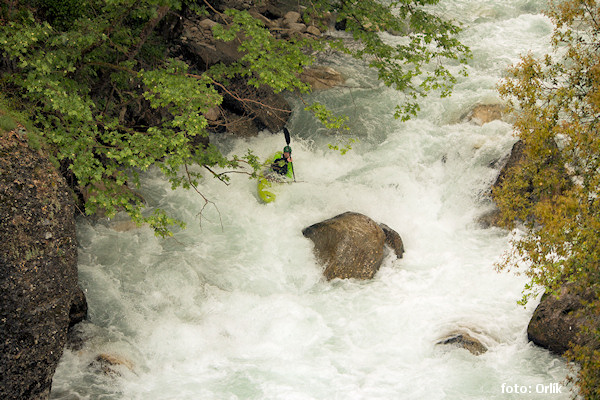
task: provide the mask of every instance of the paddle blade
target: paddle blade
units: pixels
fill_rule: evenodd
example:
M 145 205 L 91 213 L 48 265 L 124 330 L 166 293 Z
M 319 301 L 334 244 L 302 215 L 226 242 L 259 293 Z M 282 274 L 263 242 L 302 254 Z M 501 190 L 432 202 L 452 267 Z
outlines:
M 289 130 L 285 127 L 283 128 L 286 142 L 287 145 L 291 144 L 290 143 L 290 134 Z

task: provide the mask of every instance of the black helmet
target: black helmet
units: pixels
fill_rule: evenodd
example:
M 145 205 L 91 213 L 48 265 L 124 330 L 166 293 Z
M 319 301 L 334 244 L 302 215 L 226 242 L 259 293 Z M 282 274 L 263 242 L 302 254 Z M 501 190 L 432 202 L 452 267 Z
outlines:
M 287 152 L 291 154 L 292 152 L 292 150 L 290 146 L 285 146 L 283 149 L 284 154 L 286 152 Z

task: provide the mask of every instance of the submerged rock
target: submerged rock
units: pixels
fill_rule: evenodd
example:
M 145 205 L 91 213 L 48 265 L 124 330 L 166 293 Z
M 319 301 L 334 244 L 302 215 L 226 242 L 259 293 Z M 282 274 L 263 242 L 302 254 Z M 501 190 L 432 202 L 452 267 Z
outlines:
M 466 332 L 453 332 L 437 342 L 436 345 L 441 345 L 452 346 L 464 349 L 468 351 L 474 355 L 480 355 L 484 353 L 488 350 L 486 346 L 482 344 L 479 340 L 475 338 Z
M 121 376 L 119 370 L 125 368 L 130 371 L 134 372 L 134 363 L 130 360 L 122 356 L 113 354 L 103 353 L 98 355 L 90 365 L 90 367 L 99 371 L 107 375 L 114 376 Z
M 77 247 L 75 231 L 74 206 L 71 194 L 64 180 L 57 172 L 46 156 L 30 147 L 24 136 L 14 131 L 0 134 L 0 294 L 0 375 L 2 379 L 0 386 L 0 398 L 4 400 L 48 399 L 52 378 L 66 342 L 72 309 L 74 319 L 78 307 L 73 308 L 74 299 L 82 294 L 77 285 Z
M 468 122 L 474 123 L 480 126 L 495 120 L 502 120 L 504 113 L 504 106 L 499 104 L 490 104 L 492 105 L 480 104 L 482 105 L 477 105 L 466 114 L 462 119 Z
M 344 77 L 337 71 L 330 67 L 320 66 L 310 67 L 305 69 L 300 76 L 300 79 L 305 83 L 310 84 L 313 90 L 320 90 L 329 89 L 343 84 L 345 81 Z
M 379 224 L 361 213 L 348 212 L 310 226 L 302 231 L 303 235 L 313 241 L 315 245 L 315 254 L 317 258 L 325 267 L 324 275 L 329 280 L 337 278 L 346 279 L 352 278 L 361 279 L 371 279 L 380 268 L 384 255 L 384 247 L 387 239 L 398 257 L 402 256 L 403 248 L 400 236 L 390 228 L 386 226 L 387 235 Z

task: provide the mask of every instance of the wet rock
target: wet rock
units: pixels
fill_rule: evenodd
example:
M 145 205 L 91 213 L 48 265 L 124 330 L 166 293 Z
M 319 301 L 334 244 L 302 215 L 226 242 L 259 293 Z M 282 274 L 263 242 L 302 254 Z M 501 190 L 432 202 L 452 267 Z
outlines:
M 477 222 L 479 226 L 485 229 L 493 227 L 499 227 L 501 219 L 501 214 L 499 209 L 495 208 L 488 211 L 484 213 L 484 214 L 477 218 Z
M 573 345 L 586 345 L 596 349 L 600 348 L 600 344 L 590 335 L 583 334 L 581 329 L 585 322 L 585 318 L 577 313 L 583 308 L 583 303 L 594 300 L 593 290 L 589 289 L 582 293 L 574 290 L 573 284 L 567 284 L 562 287 L 558 297 L 551 294 L 544 294 L 528 325 L 527 331 L 528 339 L 535 344 L 555 353 L 561 355 Z M 600 321 L 600 317 L 596 316 L 596 327 Z
M 87 319 L 88 311 L 87 299 L 83 290 L 78 287 L 74 292 L 71 304 L 69 311 L 69 329 L 73 328 L 77 324 Z
M 451 346 L 466 349 L 474 355 L 480 355 L 484 353 L 488 350 L 486 346 L 482 344 L 479 340 L 475 338 L 468 333 L 458 331 L 460 332 L 453 332 L 437 342 L 436 344 L 439 345 Z
M 521 171 L 521 165 L 529 160 L 525 159 L 528 157 L 525 145 L 523 141 L 519 140 L 513 146 L 510 154 L 507 159 L 491 189 L 491 200 L 497 205 L 496 198 L 498 191 L 502 189 L 506 180 L 516 176 L 520 181 L 519 186 L 512 189 L 514 194 L 525 198 L 528 203 L 534 204 L 565 191 L 571 187 L 572 183 L 557 146 L 553 139 L 544 146 L 544 152 L 533 156 L 536 163 L 543 166 L 547 175 L 552 182 L 555 178 L 556 183 L 548 190 L 540 191 L 538 187 L 533 184 L 534 177 L 531 172 L 532 168 Z M 501 221 L 501 217 L 498 211 L 493 210 L 479 219 L 482 226 L 487 226 L 498 225 Z M 530 215 L 525 218 L 528 222 L 533 222 L 534 216 Z
M 323 66 L 318 66 L 305 69 L 299 78 L 305 83 L 310 84 L 313 90 L 318 90 L 329 89 L 336 86 L 342 85 L 345 81 L 344 77 L 337 71 L 332 68 Z
M 52 378 L 66 342 L 70 318 L 70 310 L 79 291 L 77 284 L 77 247 L 75 231 L 74 206 L 71 194 L 65 182 L 45 155 L 29 146 L 24 135 L 11 132 L 0 134 L 0 294 L 0 378 L 0 398 L 4 400 L 48 399 Z
M 118 232 L 128 232 L 136 230 L 143 226 L 149 226 L 146 224 L 142 224 L 140 227 L 136 222 L 129 220 L 124 220 L 122 221 L 112 221 L 109 223 L 109 227 L 115 231 Z
M 352 212 L 348 212 L 310 226 L 302 231 L 303 235 L 313 241 L 315 254 L 320 263 L 325 266 L 324 275 L 329 280 L 337 278 L 344 279 L 354 278 L 359 279 L 371 279 L 379 269 L 383 260 L 386 241 L 386 234 L 381 226 L 365 215 Z M 390 236 L 394 236 L 391 232 L 389 228 Z M 398 254 L 398 248 L 394 250 Z
M 492 202 L 494 199 L 494 191 L 500 188 L 506 178 L 524 159 L 524 143 L 519 139 L 513 146 L 509 155 L 505 159 L 504 164 L 490 190 Z M 481 227 L 488 228 L 501 225 L 501 214 L 499 209 L 495 207 L 478 218 L 477 221 Z
M 398 233 L 385 224 L 379 224 L 383 231 L 385 235 L 385 242 L 394 252 L 398 258 L 403 258 L 404 248 L 403 241 Z
M 220 112 L 218 107 L 213 107 L 203 114 L 208 121 L 212 122 L 217 121 L 220 117 Z
M 504 106 L 499 104 L 494 104 L 490 105 L 477 105 L 465 115 L 462 119 L 469 122 L 472 122 L 480 126 L 495 120 L 501 120 L 504 115 Z
M 511 170 L 518 166 L 524 158 L 524 143 L 520 140 L 513 145 L 510 154 L 492 187 L 493 188 L 501 186 L 504 181 Z
M 120 370 L 126 369 L 132 372 L 134 371 L 134 363 L 126 358 L 122 356 L 113 354 L 103 353 L 98 355 L 90 365 L 90 367 L 99 371 L 107 375 L 114 376 L 121 376 Z

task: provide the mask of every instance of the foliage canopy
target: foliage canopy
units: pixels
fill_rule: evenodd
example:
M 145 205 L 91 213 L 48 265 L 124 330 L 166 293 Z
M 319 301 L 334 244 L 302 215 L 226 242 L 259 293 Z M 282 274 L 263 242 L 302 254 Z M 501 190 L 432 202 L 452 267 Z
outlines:
M 177 223 L 159 210 L 153 215 L 144 214 L 142 201 L 128 187 L 139 187 L 139 173 L 157 165 L 171 182 L 173 187 L 199 187 L 203 170 L 225 181 L 228 175 L 214 173 L 211 167 L 238 168 L 244 163 L 259 168 L 254 154 L 228 158 L 208 142 L 207 111 L 220 104 L 231 80 L 242 78 L 255 87 L 268 86 L 276 92 L 287 91 L 307 92 L 311 89 L 299 79 L 299 72 L 314 62 L 313 53 L 328 46 L 360 59 L 368 59 L 369 65 L 377 70 L 382 81 L 404 92 L 412 100 L 398 107 L 398 116 L 407 118 L 418 110 L 417 98 L 437 89 L 443 96 L 449 93 L 455 79 L 445 65 L 449 62 L 466 63 L 470 51 L 456 39 L 459 27 L 435 15 L 429 7 L 439 0 L 396 0 L 387 2 L 331 0 L 301 1 L 305 21 L 320 21 L 332 11 L 360 46 L 348 46 L 341 40 L 322 37 L 276 37 L 261 20 L 243 8 L 225 10 L 220 1 L 170 0 L 35 0 L 31 2 L 14 0 L 0 7 L 0 55 L 2 59 L 0 87 L 12 104 L 28 113 L 65 174 L 70 175 L 78 187 L 90 191 L 84 208 L 89 214 L 103 208 L 109 217 L 122 208 L 138 223 L 148 222 L 159 234 L 168 235 L 170 225 Z M 236 40 L 242 57 L 228 64 L 220 63 L 206 68 L 191 61 L 170 57 L 169 44 L 179 39 L 169 31 L 167 22 L 194 18 L 210 16 L 219 23 L 213 28 L 213 36 L 227 42 Z M 334 116 L 321 104 L 307 106 L 325 123 L 339 126 L 344 120 Z M 404 33 L 404 44 L 390 44 L 381 33 L 387 30 Z M 132 111 L 143 106 L 154 110 L 152 118 L 141 118 Z
M 523 303 L 542 290 L 557 294 L 563 285 L 570 283 L 580 294 L 592 289 L 594 301 L 585 305 L 584 315 L 589 320 L 585 332 L 595 336 L 593 343 L 600 343 L 600 333 L 597 316 L 600 305 L 600 209 L 600 54 L 597 47 L 600 42 L 600 7 L 595 1 L 581 0 L 552 2 L 548 15 L 556 25 L 553 37 L 554 53 L 540 58 L 528 54 L 509 71 L 509 75 L 500 87 L 501 94 L 510 101 L 510 106 L 517 116 L 515 130 L 524 145 L 524 157 L 495 192 L 495 198 L 507 222 L 524 221 L 524 234 L 514 240 L 514 251 L 500 267 L 507 268 L 521 264 L 530 280 L 524 291 Z M 568 355 L 582 365 L 577 377 L 581 394 L 587 399 L 600 399 L 600 353 L 595 346 L 573 348 Z

